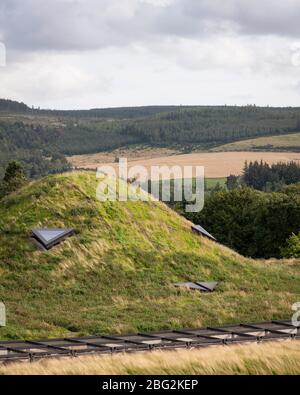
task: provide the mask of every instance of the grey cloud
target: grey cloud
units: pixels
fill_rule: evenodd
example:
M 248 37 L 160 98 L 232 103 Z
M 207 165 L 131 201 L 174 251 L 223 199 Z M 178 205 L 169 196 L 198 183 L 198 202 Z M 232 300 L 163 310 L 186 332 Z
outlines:
M 100 48 L 111 46 L 123 46 L 131 43 L 166 37 L 186 37 L 198 39 L 206 35 L 233 32 L 244 35 L 274 35 L 300 37 L 300 2 L 296 0 L 287 0 L 283 2 L 276 0 L 174 0 L 165 6 L 158 6 L 138 0 L 1 0 L 0 11 L 0 38 L 9 48 L 21 50 L 84 50 Z
M 186 29 L 195 34 L 204 31 L 215 33 L 226 30 L 242 34 L 261 35 L 296 36 L 300 37 L 300 4 L 299 0 L 286 0 L 284 1 L 274 0 L 175 0 L 168 9 L 163 10 L 165 22 L 174 24 L 178 21 L 177 30 L 178 35 Z
M 300 14 L 300 2 L 297 0 L 286 0 L 284 1 L 268 0 L 262 1 L 251 1 L 249 7 L 239 7 L 236 17 L 242 31 L 249 34 L 270 34 L 288 36 L 296 36 L 300 37 L 300 26 L 299 22 Z
M 112 5 L 118 3 L 114 0 L 88 0 L 84 1 L 80 0 L 2 0 L 0 11 L 0 30 L 2 38 L 8 48 L 30 50 L 48 49 L 53 50 L 78 50 L 100 48 L 111 45 L 124 45 L 133 40 L 131 28 L 125 25 L 134 17 L 112 10 Z

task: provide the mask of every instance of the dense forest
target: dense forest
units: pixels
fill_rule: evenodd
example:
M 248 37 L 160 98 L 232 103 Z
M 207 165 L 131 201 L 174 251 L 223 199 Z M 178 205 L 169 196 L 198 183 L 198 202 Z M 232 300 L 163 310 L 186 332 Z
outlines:
M 171 202 L 171 206 L 177 210 L 188 219 L 207 228 L 220 242 L 236 250 L 243 255 L 256 258 L 287 257 L 300 257 L 300 165 L 293 162 L 289 163 L 280 163 L 270 166 L 265 163 L 255 163 L 245 164 L 243 175 L 239 177 L 233 176 L 228 177 L 225 185 L 216 185 L 211 189 L 206 188 L 204 209 L 198 213 L 187 213 L 185 209 L 186 202 Z
M 3 178 L 5 169 L 8 163 L 13 160 L 18 160 L 23 163 L 28 177 L 33 178 L 37 178 L 48 174 L 61 172 L 71 169 L 70 165 L 59 151 L 55 142 L 55 135 L 54 131 L 48 134 L 46 128 L 35 126 L 26 125 L 18 122 L 14 123 L 6 123 L 0 122 L 0 180 Z
M 228 246 L 234 249 L 243 255 L 258 258 L 266 258 L 286 256 L 293 256 L 292 249 L 297 241 L 293 235 L 298 235 L 299 231 L 300 217 L 300 184 L 285 187 L 279 192 L 266 193 L 249 188 L 239 188 L 228 191 L 225 190 L 213 193 L 206 197 L 204 209 L 198 213 L 184 213 L 185 216 L 196 224 L 200 224 L 216 237 L 219 242 Z M 290 237 L 294 237 L 291 241 L 287 241 Z M 292 248 L 288 243 L 292 244 Z
M 197 147 L 208 148 L 251 137 L 275 135 L 300 131 L 300 109 L 279 109 L 248 107 L 202 107 L 188 108 L 182 107 L 174 110 L 129 120 L 125 119 L 121 120 L 116 118 L 108 120 L 86 120 L 70 123 L 60 135 L 60 146 L 63 153 L 68 155 L 92 153 L 132 144 L 144 144 L 152 146 L 179 146 L 188 150 Z
M 5 99 L 0 99 L 0 112 L 24 112 L 26 113 L 30 111 L 30 109 L 26 104 L 11 100 Z
M 0 100 L 0 178 L 8 161 L 15 159 L 24 162 L 29 176 L 34 177 L 57 171 L 63 171 L 68 167 L 63 157 L 65 155 L 86 154 L 115 149 L 120 147 L 141 144 L 150 146 L 177 147 L 187 152 L 195 148 L 201 148 L 205 149 L 226 143 L 253 137 L 273 135 L 295 132 L 300 130 L 300 108 L 262 108 L 253 106 L 239 107 L 229 107 L 225 106 L 213 107 L 206 106 L 190 107 L 162 106 L 104 109 L 98 109 L 82 111 L 55 111 L 30 108 L 23 103 L 19 103 L 7 100 Z

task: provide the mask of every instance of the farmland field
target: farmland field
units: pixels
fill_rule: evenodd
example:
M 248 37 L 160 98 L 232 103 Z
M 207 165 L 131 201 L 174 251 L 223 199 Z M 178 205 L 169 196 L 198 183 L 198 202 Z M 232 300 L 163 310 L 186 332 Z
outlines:
M 212 153 L 204 152 L 175 155 L 171 155 L 167 154 L 162 156 L 157 155 L 151 157 L 151 150 L 142 158 L 128 155 L 128 160 L 130 164 L 135 165 L 145 166 L 150 174 L 150 166 L 173 166 L 177 165 L 182 166 L 205 166 L 205 176 L 211 178 L 227 177 L 231 174 L 237 175 L 241 174 L 246 161 L 259 161 L 263 160 L 269 164 L 280 162 L 286 162 L 295 161 L 300 163 L 300 153 L 290 152 L 218 152 Z M 68 158 L 74 167 L 85 169 L 95 169 L 103 163 L 108 163 L 117 168 L 117 163 L 109 162 L 100 154 L 94 154 L 92 155 L 87 155 L 73 156 Z M 126 157 L 126 151 L 123 151 L 124 157 Z
M 215 188 L 218 184 L 221 187 L 225 187 L 226 185 L 227 178 L 225 177 L 219 177 L 215 178 L 206 178 L 206 187 L 208 190 L 211 189 Z
M 96 168 L 100 164 L 105 163 L 109 163 L 114 162 L 115 159 L 121 157 L 126 158 L 130 161 L 145 159 L 149 159 L 175 155 L 179 154 L 182 152 L 173 149 L 165 148 L 155 148 L 148 146 L 140 146 L 136 145 L 138 146 L 126 147 L 117 149 L 107 152 L 101 152 L 94 154 L 89 154 L 77 155 L 66 157 L 75 167 L 82 168 Z
M 294 134 L 266 137 L 262 137 L 253 139 L 243 140 L 223 145 L 211 150 L 215 152 L 224 151 L 249 151 L 255 150 L 266 151 L 264 150 L 273 151 L 300 151 L 300 133 L 294 133 Z

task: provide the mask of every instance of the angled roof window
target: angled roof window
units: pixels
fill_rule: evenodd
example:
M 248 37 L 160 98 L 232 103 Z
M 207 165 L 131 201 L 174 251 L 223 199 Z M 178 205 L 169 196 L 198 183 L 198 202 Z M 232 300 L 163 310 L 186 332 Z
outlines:
M 66 238 L 73 235 L 75 231 L 73 230 L 75 229 L 63 229 L 41 228 L 37 228 L 32 230 L 32 235 L 34 239 L 46 249 L 50 249 L 55 246 L 55 245 L 60 243 Z
M 216 241 L 215 237 L 214 237 L 201 226 L 199 225 L 192 225 L 192 229 L 193 231 L 201 234 L 215 241 Z
M 213 292 L 216 288 L 218 286 L 218 282 L 202 282 L 198 281 L 200 282 L 184 282 L 176 283 L 175 286 L 178 287 L 185 287 L 185 288 L 197 290 L 201 292 Z
M 200 286 L 200 287 L 205 289 L 206 290 L 208 291 L 206 292 L 213 292 L 216 288 L 218 286 L 218 282 L 196 282 L 196 284 Z

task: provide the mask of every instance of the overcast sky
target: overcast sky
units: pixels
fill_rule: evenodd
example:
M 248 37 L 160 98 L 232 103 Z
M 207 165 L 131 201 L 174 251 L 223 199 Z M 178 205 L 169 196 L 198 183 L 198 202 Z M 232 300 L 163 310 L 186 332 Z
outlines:
M 0 67 L 0 96 L 23 101 L 30 105 L 46 108 L 70 109 L 161 104 L 248 104 L 286 106 L 300 106 L 300 0 L 39 0 L 0 0 L 0 42 L 6 45 L 7 59 L 6 67 Z M 0 43 L 0 51 L 3 55 L 3 47 Z

